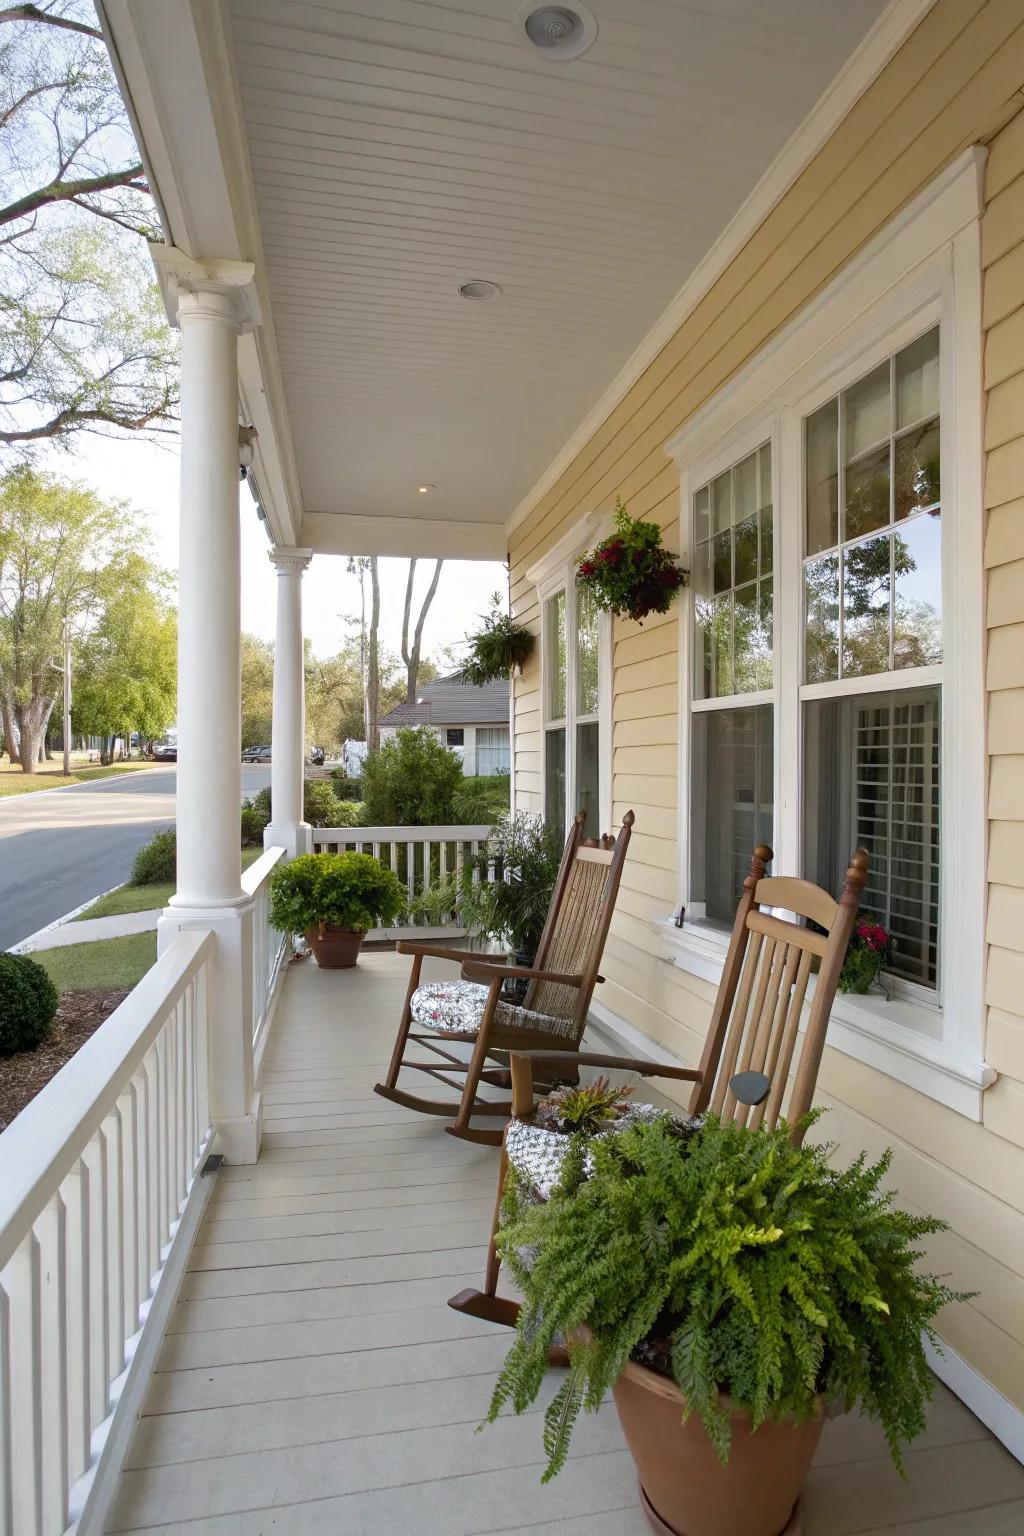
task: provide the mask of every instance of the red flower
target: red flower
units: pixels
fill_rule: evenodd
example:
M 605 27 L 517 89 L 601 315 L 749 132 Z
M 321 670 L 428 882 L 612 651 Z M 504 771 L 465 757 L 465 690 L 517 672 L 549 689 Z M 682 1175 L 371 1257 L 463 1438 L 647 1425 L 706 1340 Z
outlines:
M 580 565 L 579 574 L 584 577 L 588 577 L 592 575 L 594 571 L 593 561 L 587 560 Z

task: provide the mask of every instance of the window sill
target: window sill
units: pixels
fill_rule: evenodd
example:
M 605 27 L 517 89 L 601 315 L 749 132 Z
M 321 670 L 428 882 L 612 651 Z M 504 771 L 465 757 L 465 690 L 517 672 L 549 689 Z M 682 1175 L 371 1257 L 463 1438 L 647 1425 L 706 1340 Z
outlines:
M 836 994 L 828 1031 L 828 1045 L 932 1098 L 972 1120 L 982 1121 L 982 1094 L 996 1079 L 997 1073 L 983 1061 L 978 1061 L 951 1050 L 941 1041 L 942 1010 L 899 998 L 891 1001 L 881 997 Z M 708 927 L 686 924 L 681 930 L 669 918 L 651 920 L 651 927 L 663 944 L 662 957 L 681 969 L 715 985 L 719 984 L 728 947 L 725 936 Z M 813 995 L 814 977 L 808 992 Z

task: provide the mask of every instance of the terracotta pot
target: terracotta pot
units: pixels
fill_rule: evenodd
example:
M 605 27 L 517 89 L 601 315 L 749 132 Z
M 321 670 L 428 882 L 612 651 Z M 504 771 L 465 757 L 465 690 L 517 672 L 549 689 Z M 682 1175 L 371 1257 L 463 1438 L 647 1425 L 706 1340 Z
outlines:
M 729 1461 L 723 1466 L 696 1412 L 682 1424 L 683 1396 L 674 1382 L 631 1361 L 612 1390 L 622 1427 L 637 1469 L 645 1512 L 652 1529 L 670 1536 L 794 1536 L 801 1530 L 796 1507 L 825 1423 L 823 1403 L 816 1418 L 799 1424 L 792 1420 L 767 1421 L 752 1434 L 749 1415 L 736 1407 L 731 1410 L 732 1446 Z
M 318 928 L 308 930 L 305 937 L 314 955 L 317 965 L 322 968 L 349 968 L 356 964 L 365 933 L 361 931 L 342 929 L 321 924 Z

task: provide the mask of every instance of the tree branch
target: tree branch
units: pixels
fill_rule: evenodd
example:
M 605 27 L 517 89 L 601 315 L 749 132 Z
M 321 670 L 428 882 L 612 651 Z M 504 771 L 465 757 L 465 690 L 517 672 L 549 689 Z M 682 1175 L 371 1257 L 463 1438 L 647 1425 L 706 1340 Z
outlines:
M 0 225 L 6 224 L 30 214 L 43 207 L 62 201 L 73 201 L 85 195 L 131 185 L 145 174 L 141 162 L 97 177 L 73 181 L 56 180 L 0 209 Z
M 21 4 L 0 10 L 0 23 L 9 22 L 31 22 L 40 23 L 63 29 L 71 30 L 102 41 L 103 35 L 100 29 L 74 20 L 48 13 L 35 4 Z

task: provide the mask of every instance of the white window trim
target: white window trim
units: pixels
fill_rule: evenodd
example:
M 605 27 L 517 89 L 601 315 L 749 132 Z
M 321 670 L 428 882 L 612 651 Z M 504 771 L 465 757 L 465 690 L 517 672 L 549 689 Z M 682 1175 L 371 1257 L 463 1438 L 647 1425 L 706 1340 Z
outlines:
M 576 671 L 571 643 L 577 625 L 576 562 L 585 549 L 611 532 L 611 514 L 591 513 L 584 517 L 543 556 L 527 569 L 526 577 L 536 588 L 540 612 L 541 722 L 540 776 L 542 811 L 546 795 L 548 712 L 550 680 L 547 652 L 546 602 L 561 590 L 566 592 L 566 773 L 565 825 L 567 830 L 574 814 L 576 739 Z M 599 729 L 599 827 L 586 827 L 587 835 L 596 837 L 612 828 L 613 800 L 613 644 L 612 615 L 602 611 L 598 614 L 599 699 L 597 717 Z
M 943 460 L 943 610 L 959 619 L 946 627 L 943 667 L 899 675 L 900 686 L 943 676 L 942 930 L 944 951 L 941 1008 L 922 1001 L 838 997 L 833 1009 L 829 1043 L 979 1121 L 982 1094 L 996 1075 L 983 1060 L 987 817 L 983 532 L 982 356 L 980 226 L 985 150 L 967 150 L 900 214 L 665 447 L 680 468 L 680 525 L 688 554 L 690 497 L 702 484 L 768 438 L 772 441 L 775 639 L 775 838 L 777 866 L 784 873 L 801 868 L 799 709 L 781 706 L 784 689 L 806 700 L 817 690 L 801 686 L 802 620 L 796 604 L 783 609 L 781 572 L 799 570 L 802 540 L 799 518 L 784 515 L 781 487 L 801 484 L 803 415 L 938 321 L 941 328 L 941 440 Z M 680 604 L 679 905 L 686 905 L 689 874 L 690 717 L 692 704 L 691 593 Z M 708 981 L 719 980 L 728 938 L 702 925 L 654 922 L 672 962 Z M 857 693 L 893 687 L 892 673 L 878 680 L 857 679 Z

